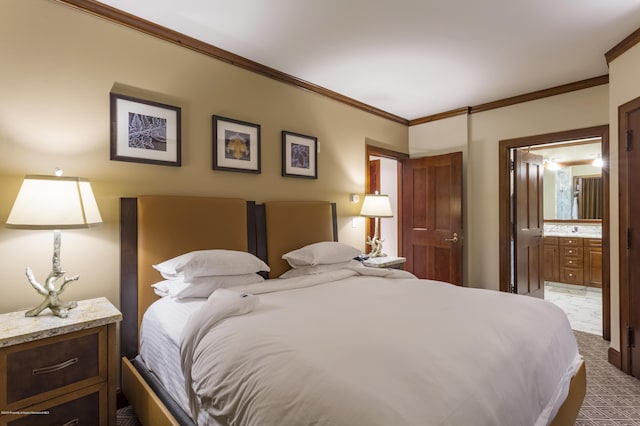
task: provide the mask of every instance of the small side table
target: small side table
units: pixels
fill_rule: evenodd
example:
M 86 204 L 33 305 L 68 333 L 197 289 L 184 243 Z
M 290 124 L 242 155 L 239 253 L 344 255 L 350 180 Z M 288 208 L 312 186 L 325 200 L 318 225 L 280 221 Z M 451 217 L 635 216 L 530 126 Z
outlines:
M 406 261 L 405 257 L 384 256 L 380 257 L 371 258 L 367 259 L 362 262 L 364 266 L 370 267 L 381 268 L 404 269 L 404 265 Z
M 115 426 L 117 366 L 116 339 L 116 324 L 123 316 L 105 297 L 93 299 L 78 301 L 77 307 L 70 310 L 67 318 L 60 318 L 51 314 L 48 309 L 36 317 L 25 317 L 25 310 L 0 315 L 0 425 L 25 424 L 86 424 Z

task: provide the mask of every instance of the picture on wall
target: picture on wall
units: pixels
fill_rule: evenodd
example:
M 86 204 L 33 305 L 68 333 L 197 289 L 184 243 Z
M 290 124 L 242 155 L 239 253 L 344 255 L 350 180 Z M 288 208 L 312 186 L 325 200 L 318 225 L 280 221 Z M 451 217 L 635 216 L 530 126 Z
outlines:
M 181 166 L 181 108 L 119 94 L 110 93 L 110 120 L 111 124 L 110 145 L 110 159 L 114 160 L 174 166 Z
M 282 176 L 289 177 L 297 177 L 302 178 L 317 179 L 318 175 L 317 168 L 317 137 L 304 135 L 287 131 L 282 131 Z
M 213 115 L 213 145 L 212 149 L 213 155 L 213 169 L 249 173 L 261 173 L 260 130 L 260 125 L 241 121 L 229 118 Z

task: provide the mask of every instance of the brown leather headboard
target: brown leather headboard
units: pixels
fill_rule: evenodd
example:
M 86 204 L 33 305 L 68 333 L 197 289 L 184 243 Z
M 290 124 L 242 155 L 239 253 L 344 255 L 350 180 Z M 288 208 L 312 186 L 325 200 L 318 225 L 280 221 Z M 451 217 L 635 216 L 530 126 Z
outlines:
M 309 244 L 324 241 L 337 241 L 337 229 L 335 221 L 335 204 L 322 201 L 273 201 L 264 203 L 265 213 L 267 262 L 271 270 L 269 274 L 269 278 L 276 278 L 289 269 L 287 262 L 282 259 L 282 255 L 288 252 L 302 247 Z
M 135 198 L 126 198 L 121 200 L 121 274 L 122 278 L 121 295 L 121 307 L 124 313 L 127 306 L 133 304 L 132 299 L 137 300 L 136 305 L 129 308 L 137 310 L 137 315 L 124 315 L 122 328 L 127 327 L 129 335 L 125 337 L 123 332 L 122 336 L 123 354 L 130 356 L 137 352 L 139 326 L 143 315 L 149 305 L 158 299 L 150 285 L 161 280 L 161 275 L 151 266 L 168 259 L 194 250 L 209 249 L 225 249 L 255 252 L 255 244 L 250 248 L 251 238 L 255 238 L 255 231 L 248 232 L 249 227 L 255 226 L 255 221 L 247 212 L 248 206 L 255 205 L 243 199 L 204 197 L 174 196 L 142 196 Z

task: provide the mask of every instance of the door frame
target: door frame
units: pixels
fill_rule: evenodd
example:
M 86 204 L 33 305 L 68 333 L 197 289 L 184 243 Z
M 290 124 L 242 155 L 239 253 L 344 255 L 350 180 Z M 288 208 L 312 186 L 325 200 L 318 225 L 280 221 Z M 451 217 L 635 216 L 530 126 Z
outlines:
M 620 333 L 620 350 L 619 354 L 612 353 L 610 348 L 609 361 L 614 360 L 613 364 L 628 374 L 632 373 L 631 357 L 629 341 L 627 330 L 631 322 L 631 283 L 629 279 L 629 263 L 627 245 L 627 234 L 629 227 L 629 219 L 628 202 L 630 194 L 628 166 L 628 152 L 626 148 L 626 132 L 628 125 L 628 114 L 640 108 L 640 97 L 618 106 L 618 162 L 619 208 L 619 309 Z
M 603 191 L 602 243 L 603 255 L 602 276 L 603 310 L 603 338 L 610 341 L 610 261 L 609 228 L 610 224 L 609 187 L 609 124 L 591 127 L 499 141 L 499 256 L 500 260 L 499 273 L 499 285 L 500 291 L 510 292 L 511 260 L 510 241 L 511 231 L 510 174 L 510 149 L 596 137 L 601 138 L 602 148 L 602 157 L 604 164 L 602 169 Z
M 369 160 L 370 156 L 374 156 L 391 159 L 397 161 L 397 173 L 398 179 L 397 198 L 398 202 L 397 211 L 398 217 L 402 218 L 402 195 L 403 191 L 402 182 L 402 160 L 409 158 L 409 154 L 407 154 L 379 147 L 366 143 L 365 148 L 365 191 L 369 188 L 370 184 L 369 167 Z M 403 240 L 402 229 L 402 221 L 398 219 L 398 228 L 397 232 L 398 238 L 398 255 L 403 256 L 402 247 Z M 367 218 L 365 229 L 369 230 L 369 219 Z

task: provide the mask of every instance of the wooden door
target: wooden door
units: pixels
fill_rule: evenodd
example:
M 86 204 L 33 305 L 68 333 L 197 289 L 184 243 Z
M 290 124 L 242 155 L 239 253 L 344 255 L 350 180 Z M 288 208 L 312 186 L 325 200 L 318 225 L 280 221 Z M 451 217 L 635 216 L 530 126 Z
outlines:
M 404 268 L 420 278 L 432 279 L 462 285 L 462 247 L 463 243 L 462 222 L 462 152 L 450 154 L 403 160 L 402 201 L 403 255 L 407 260 Z
M 517 148 L 514 152 L 513 209 L 514 225 L 513 242 L 514 246 L 513 269 L 513 289 L 514 293 L 544 298 L 543 261 L 543 157 Z
M 621 346 L 620 350 L 622 370 L 640 379 L 640 261 L 640 198 L 637 193 L 637 189 L 640 184 L 640 97 L 620 107 L 619 116 L 620 139 L 619 144 L 620 161 L 619 166 L 620 202 L 620 294 Z

